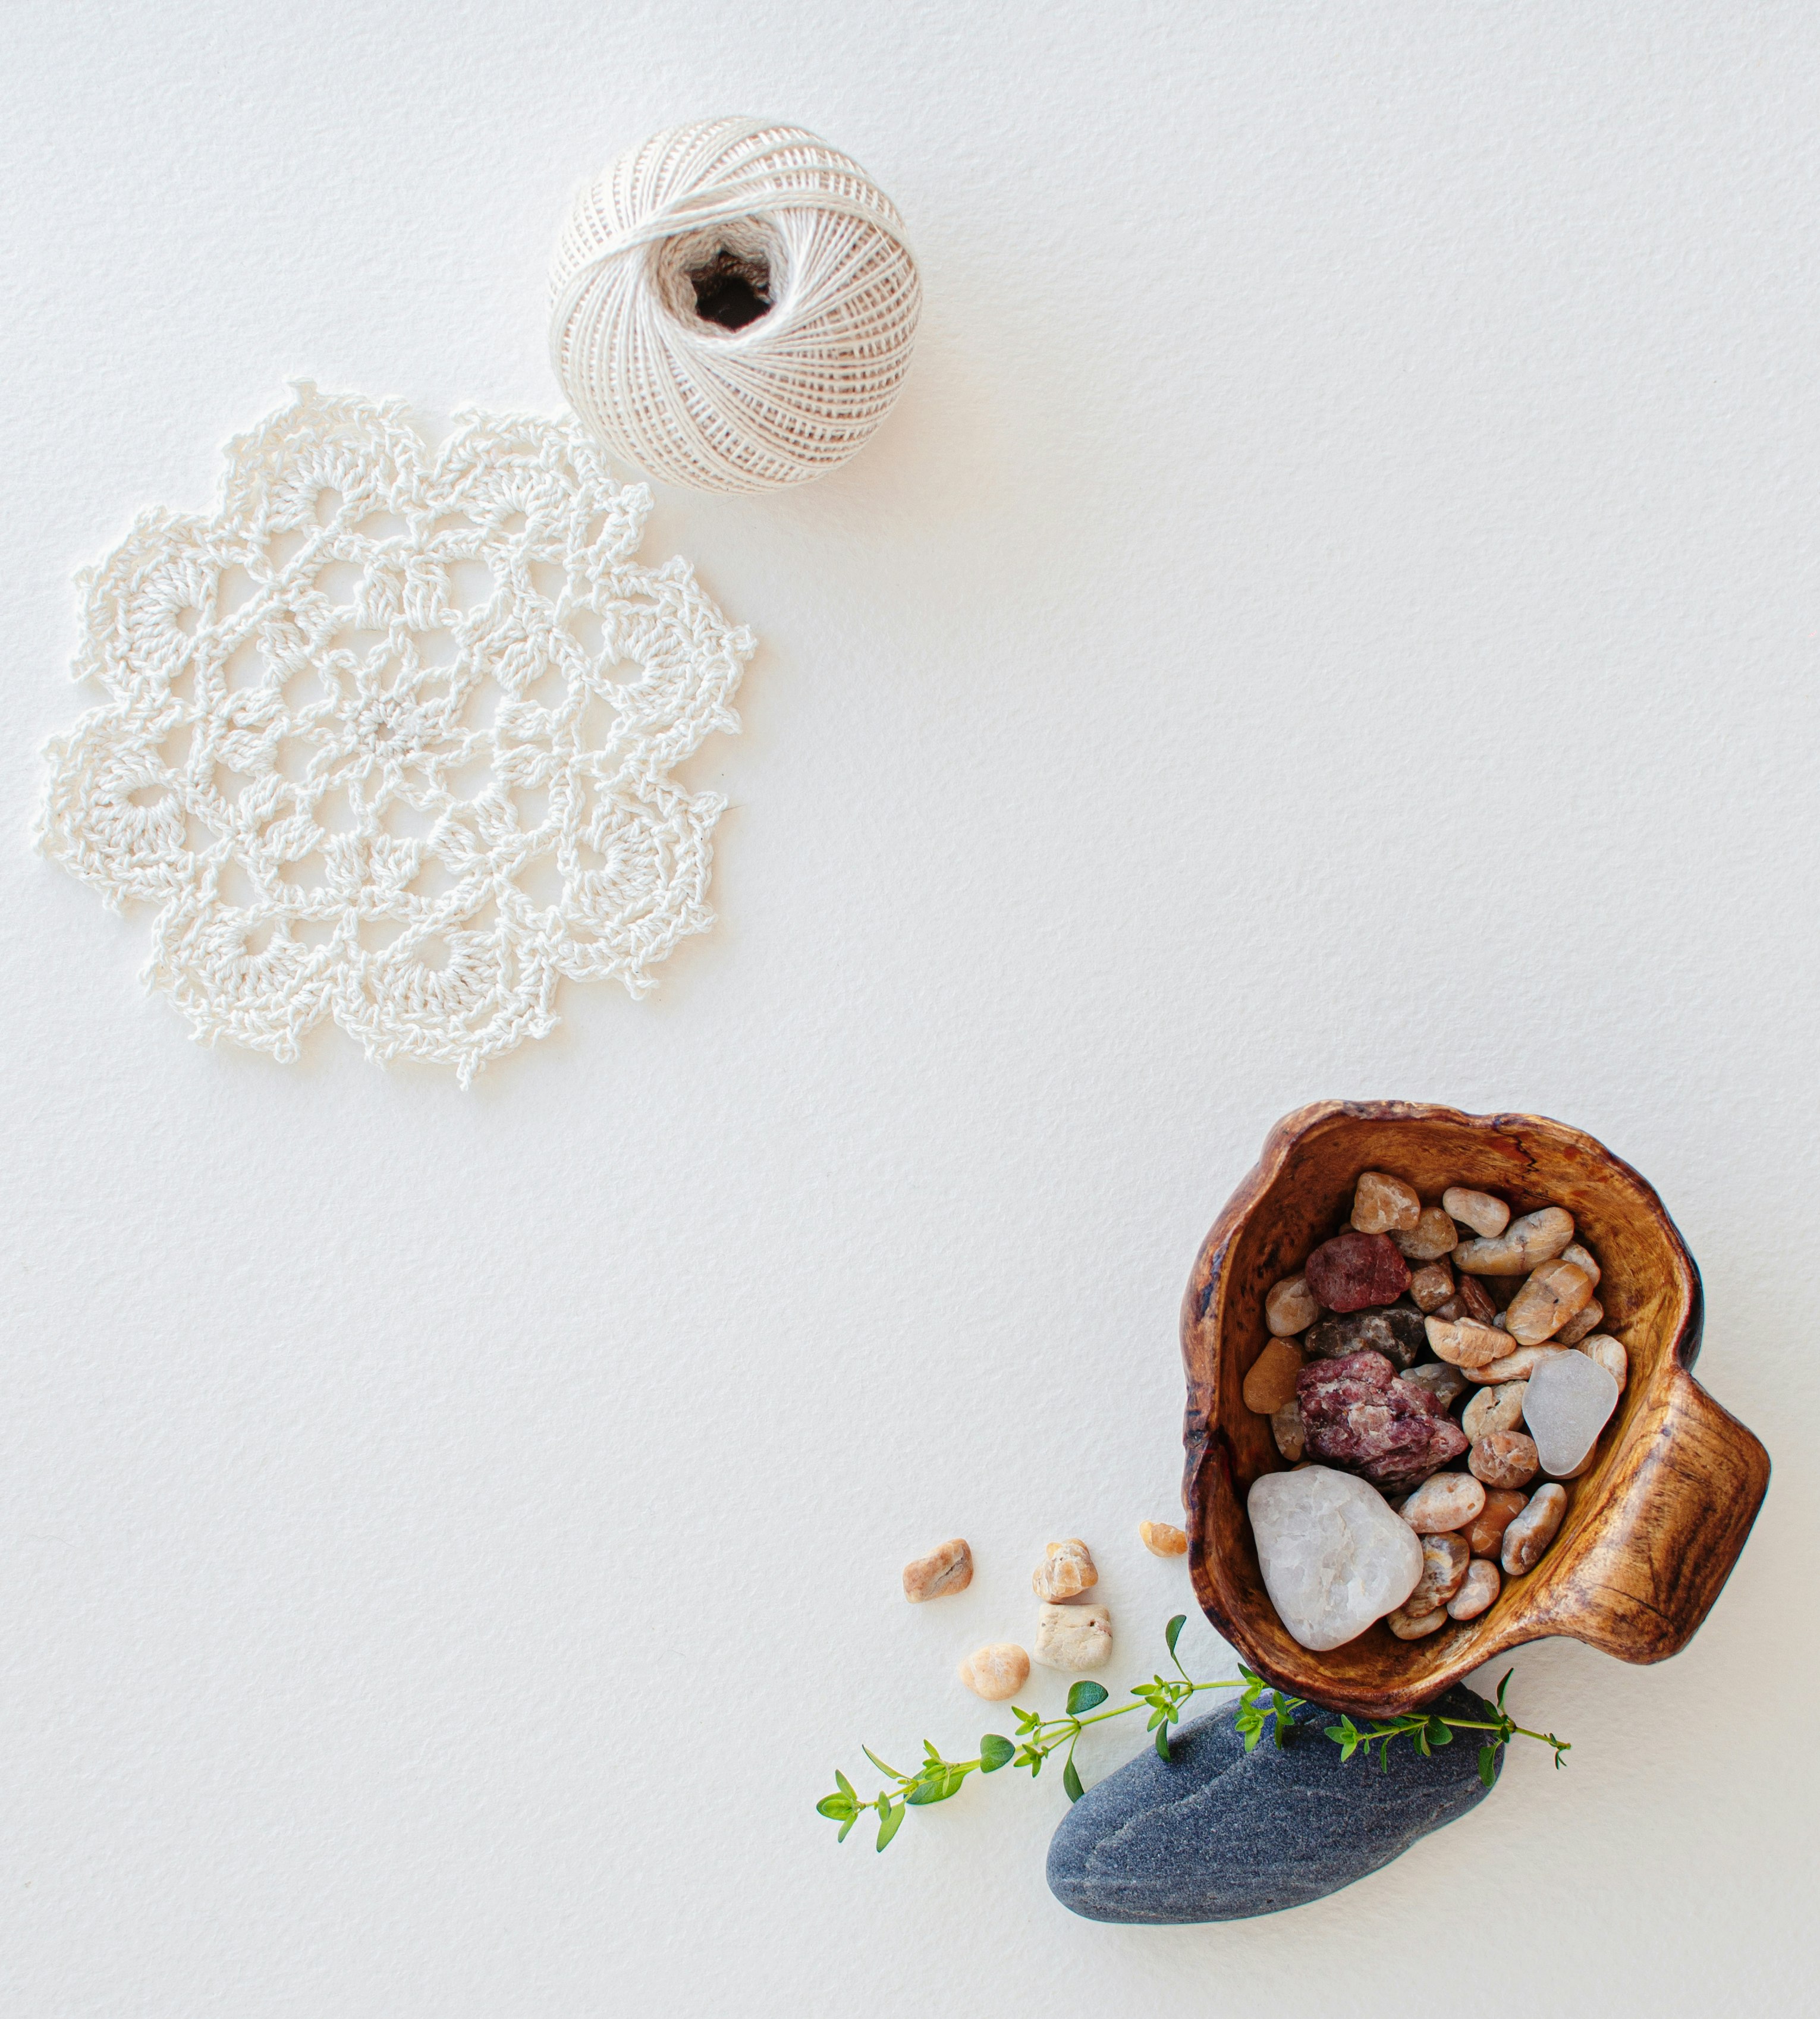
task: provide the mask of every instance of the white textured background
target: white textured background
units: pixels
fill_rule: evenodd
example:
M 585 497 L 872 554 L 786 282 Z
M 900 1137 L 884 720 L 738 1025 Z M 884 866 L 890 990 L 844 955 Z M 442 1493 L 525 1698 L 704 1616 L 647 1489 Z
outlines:
M 1813 1988 L 1815 1420 L 1817 157 L 1820 17 L 1807 0 L 1202 5 L 721 3 L 97 8 L 9 2 L 0 82 L 5 650 L 4 1376 L 0 1391 L 0 1995 L 8 2019 L 555 2019 L 663 2014 L 1786 2014 Z M 747 730 L 696 761 L 726 792 L 713 935 L 684 949 L 650 1003 L 570 988 L 562 1030 L 460 1094 L 444 1075 L 374 1069 L 333 1031 L 295 1068 L 198 1047 L 136 981 L 147 933 L 27 852 L 38 741 L 74 716 L 71 575 L 148 503 L 207 504 L 223 440 L 280 402 L 289 376 L 419 402 L 554 404 L 541 317 L 545 256 L 571 185 L 650 129 L 729 108 L 793 118 L 855 152 L 910 219 L 929 291 L 921 357 L 898 412 L 847 473 L 768 502 L 662 495 L 647 554 L 680 551 L 763 643 L 741 699 Z M 975 1641 L 1028 1629 L 1028 1568 L 1050 1535 L 1092 1539 L 1122 1637 L 1115 1684 L 1145 1674 L 1185 1578 L 1138 1551 L 1135 1523 L 1176 1506 L 1178 1296 L 1199 1237 L 1279 1111 L 1329 1093 L 1532 1107 L 1587 1126 L 1655 1180 L 1707 1273 L 1709 1386 L 1767 1439 L 1778 1470 L 1742 1565 L 1691 1650 L 1651 1671 L 1559 1642 L 1518 1658 L 1516 1704 L 1575 1742 L 1568 1770 L 1517 1756 L 1491 1803 L 1352 1891 L 1276 1919 L 1180 1931 L 1106 1929 L 1067 1916 L 1041 1876 L 1060 1789 L 1003 1776 L 908 1824 L 883 1859 L 811 1813 L 834 1765 L 986 1727 L 951 1669 Z M 966 1597 L 912 1611 L 895 1593 L 905 1556 L 959 1531 L 982 1563 Z

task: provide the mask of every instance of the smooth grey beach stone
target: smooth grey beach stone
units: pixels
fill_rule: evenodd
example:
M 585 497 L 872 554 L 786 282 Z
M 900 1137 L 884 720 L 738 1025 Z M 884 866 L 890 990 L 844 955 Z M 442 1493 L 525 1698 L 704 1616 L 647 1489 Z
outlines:
M 1268 1735 L 1246 1754 L 1231 1708 L 1177 1727 L 1166 1763 L 1151 1749 L 1098 1784 L 1069 1811 L 1051 1840 L 1046 1877 L 1057 1898 L 1076 1914 L 1103 1922 L 1167 1924 L 1249 1918 L 1296 1906 L 1341 1889 L 1394 1860 L 1421 1837 L 1466 1813 L 1488 1792 L 1477 1777 L 1478 1734 L 1463 1733 L 1424 1760 L 1407 1738 L 1394 1742 L 1387 1775 L 1357 1753 L 1347 1763 L 1321 1729 L 1335 1715 L 1304 1705 L 1282 1751 Z M 1431 1708 L 1458 1717 L 1489 1719 L 1493 1708 L 1463 1686 L 1455 1686 Z

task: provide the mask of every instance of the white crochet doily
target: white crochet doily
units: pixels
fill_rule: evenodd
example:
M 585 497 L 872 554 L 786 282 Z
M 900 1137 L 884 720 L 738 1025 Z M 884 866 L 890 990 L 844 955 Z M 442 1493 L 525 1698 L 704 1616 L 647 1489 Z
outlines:
M 738 729 L 731 704 L 753 639 L 728 625 L 680 559 L 653 570 L 633 559 L 651 501 L 644 487 L 621 488 L 575 419 L 464 414 L 455 433 L 433 453 L 406 420 L 404 404 L 324 395 L 301 383 L 292 404 L 229 444 L 221 509 L 211 518 L 148 509 L 106 561 L 77 578 L 84 607 L 74 676 L 98 681 L 109 698 L 49 745 L 38 845 L 118 907 L 132 899 L 158 905 L 147 981 L 165 989 L 203 1039 L 223 1036 L 291 1060 L 310 1028 L 332 1016 L 380 1061 L 401 1055 L 452 1064 L 464 1086 L 486 1061 L 553 1028 L 556 981 L 616 977 L 636 995 L 680 937 L 707 928 L 711 832 L 723 801 L 681 788 L 670 775 L 711 731 Z

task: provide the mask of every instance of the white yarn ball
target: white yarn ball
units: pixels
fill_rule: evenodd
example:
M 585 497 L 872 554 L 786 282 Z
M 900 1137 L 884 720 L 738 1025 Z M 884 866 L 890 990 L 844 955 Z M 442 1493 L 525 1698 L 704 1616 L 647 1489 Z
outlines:
M 558 245 L 551 272 L 550 357 L 565 393 L 585 424 L 617 454 L 654 477 L 711 491 L 756 491 L 804 482 L 841 465 L 872 434 L 894 401 L 906 373 L 921 303 L 920 283 L 897 210 L 851 159 L 802 129 L 732 116 L 678 127 L 621 156 L 577 195 Z

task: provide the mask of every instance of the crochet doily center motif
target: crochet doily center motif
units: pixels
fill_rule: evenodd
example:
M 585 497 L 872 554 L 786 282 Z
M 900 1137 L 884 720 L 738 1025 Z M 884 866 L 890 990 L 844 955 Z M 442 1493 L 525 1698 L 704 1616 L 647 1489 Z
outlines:
M 727 623 L 680 560 L 653 570 L 633 559 L 651 502 L 644 486 L 620 487 L 573 417 L 459 415 L 456 433 L 432 453 L 397 404 L 324 395 L 303 383 L 290 406 L 229 445 L 221 508 L 210 518 L 148 510 L 103 562 L 77 578 L 83 609 L 74 676 L 98 683 L 107 700 L 49 745 L 38 844 L 116 907 L 136 900 L 158 907 L 147 981 L 168 992 L 202 1039 L 226 1038 L 292 1060 L 310 1028 L 332 1016 L 381 1062 L 403 1055 L 453 1065 L 464 1086 L 487 1060 L 552 1028 L 557 980 L 615 977 L 636 995 L 680 938 L 707 928 L 712 830 L 724 802 L 680 787 L 671 774 L 712 731 L 738 730 L 731 703 L 754 640 Z

